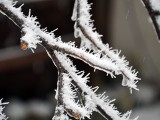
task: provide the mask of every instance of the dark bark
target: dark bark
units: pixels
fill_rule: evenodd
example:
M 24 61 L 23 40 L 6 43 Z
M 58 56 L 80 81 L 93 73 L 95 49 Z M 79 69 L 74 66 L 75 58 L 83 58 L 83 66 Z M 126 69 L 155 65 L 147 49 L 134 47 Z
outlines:
M 149 15 L 152 20 L 154 26 L 159 40 L 160 40 L 160 27 L 157 22 L 156 17 L 160 15 L 160 12 L 153 9 L 150 3 L 150 0 L 142 0 L 142 1 L 144 4 L 147 10 Z

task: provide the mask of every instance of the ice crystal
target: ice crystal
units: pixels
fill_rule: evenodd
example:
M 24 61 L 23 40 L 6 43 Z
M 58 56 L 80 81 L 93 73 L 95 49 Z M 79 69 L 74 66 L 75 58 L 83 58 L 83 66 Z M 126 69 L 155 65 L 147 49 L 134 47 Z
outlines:
M 103 44 L 101 39 L 102 35 L 99 34 L 95 29 L 93 24 L 93 20 L 91 20 L 91 13 L 90 15 L 91 4 L 88 3 L 88 0 L 75 0 L 75 2 L 72 19 L 75 23 L 74 27 L 75 31 L 75 37 L 81 37 L 81 44 L 80 48 L 75 46 L 74 42 L 70 42 L 66 43 L 62 42 L 61 37 L 55 37 L 54 31 L 48 32 L 47 28 L 41 29 L 36 17 L 31 16 L 31 10 L 29 10 L 28 16 L 25 16 L 22 11 L 22 5 L 16 8 L 16 3 L 11 0 L 0 0 L 0 7 L 4 7 L 15 17 L 19 20 L 18 22 L 13 20 L 8 14 L 5 14 L 5 11 L 0 11 L 5 15 L 13 21 L 20 28 L 22 33 L 21 42 L 26 44 L 24 48 L 36 49 L 38 44 L 41 44 L 46 50 L 49 56 L 52 60 L 54 64 L 58 67 L 58 70 L 63 68 L 64 73 L 59 73 L 62 77 L 62 85 L 61 91 L 57 88 L 55 97 L 58 102 L 59 98 L 58 95 L 62 96 L 61 105 L 59 104 L 57 105 L 55 115 L 52 120 L 69 120 L 68 115 L 77 119 L 88 117 L 89 118 L 93 111 L 100 112 L 99 108 L 113 120 L 137 120 L 138 118 L 130 119 L 131 111 L 129 111 L 124 114 L 120 113 L 114 105 L 113 103 L 116 99 L 110 100 L 104 93 L 97 95 L 96 92 L 98 89 L 98 87 L 90 87 L 86 84 L 89 80 L 89 76 L 85 75 L 85 71 L 78 71 L 68 56 L 79 59 L 86 63 L 92 67 L 96 70 L 97 69 L 105 72 L 113 78 L 117 75 L 123 75 L 122 85 L 129 87 L 132 93 L 132 89 L 138 90 L 137 85 L 137 81 L 141 79 L 137 77 L 137 72 L 127 65 L 130 63 L 126 60 L 124 56 L 120 57 L 120 51 L 110 48 L 108 44 Z M 77 93 L 76 89 L 80 90 L 83 96 L 83 99 L 79 95 L 77 98 Z M 153 2 L 154 9 L 157 9 L 157 5 L 156 7 Z M 82 99 L 82 102 L 75 99 Z M 54 61 L 54 54 L 56 59 Z M 58 66 L 57 62 L 58 60 Z
M 0 120 L 6 120 L 7 118 L 5 114 L 3 113 L 4 105 L 9 104 L 7 103 L 2 103 L 2 98 L 0 101 Z

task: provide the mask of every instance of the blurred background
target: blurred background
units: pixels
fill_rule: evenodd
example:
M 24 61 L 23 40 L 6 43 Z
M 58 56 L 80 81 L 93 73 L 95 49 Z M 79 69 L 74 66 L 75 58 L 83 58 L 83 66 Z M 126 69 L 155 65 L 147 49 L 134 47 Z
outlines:
M 103 35 L 103 42 L 108 43 L 115 49 L 122 50 L 121 54 L 125 55 L 131 66 L 139 72 L 138 76 L 142 79 L 138 84 L 140 91 L 133 91 L 132 95 L 130 94 L 129 89 L 121 86 L 121 82 L 122 76 L 117 76 L 117 79 L 112 79 L 102 72 L 98 71 L 94 72 L 93 69 L 81 61 L 73 59 L 79 70 L 84 70 L 88 73 L 91 72 L 91 77 L 89 85 L 96 86 L 100 86 L 98 93 L 106 92 L 110 99 L 117 99 L 115 103 L 119 110 L 123 112 L 132 109 L 134 118 L 139 115 L 139 120 L 159 120 L 160 116 L 160 53 L 160 44 L 149 18 L 148 14 L 140 0 L 88 0 L 93 3 L 91 12 L 93 16 L 95 26 L 98 32 Z M 55 96 L 55 91 L 57 84 L 57 69 L 47 55 L 43 48 L 39 46 L 35 53 L 30 50 L 24 51 L 20 49 L 20 42 L 21 32 L 18 27 L 14 25 L 11 21 L 1 14 L 0 15 L 0 86 L 0 98 L 3 98 L 3 102 L 11 102 L 6 106 L 5 111 L 10 120 L 51 120 L 54 114 L 54 110 L 56 103 L 54 96 Z M 72 10 L 74 4 L 74 0 L 19 0 L 17 6 L 24 3 L 23 11 L 25 15 L 28 15 L 28 10 L 32 9 L 32 15 L 37 16 L 42 28 L 47 27 L 49 31 L 59 28 L 55 33 L 58 36 L 62 36 L 62 41 L 76 41 L 79 45 L 80 40 L 74 38 L 73 33 L 74 29 L 73 28 L 74 22 L 71 21 Z M 104 120 L 101 116 L 95 113 L 92 117 L 96 120 Z

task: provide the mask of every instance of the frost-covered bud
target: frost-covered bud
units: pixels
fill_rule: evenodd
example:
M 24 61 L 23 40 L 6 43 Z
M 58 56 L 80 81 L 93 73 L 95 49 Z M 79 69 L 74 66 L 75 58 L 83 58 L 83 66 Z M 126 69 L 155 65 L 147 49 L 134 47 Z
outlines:
M 21 41 L 21 48 L 25 50 L 28 48 L 35 49 L 36 49 L 37 45 L 37 44 L 41 43 L 41 42 L 38 37 L 35 31 L 31 29 L 28 27 L 24 27 L 22 30 L 23 36 L 22 34 Z
M 21 48 L 22 50 L 26 50 L 28 48 L 28 44 L 24 41 L 22 39 L 21 44 Z

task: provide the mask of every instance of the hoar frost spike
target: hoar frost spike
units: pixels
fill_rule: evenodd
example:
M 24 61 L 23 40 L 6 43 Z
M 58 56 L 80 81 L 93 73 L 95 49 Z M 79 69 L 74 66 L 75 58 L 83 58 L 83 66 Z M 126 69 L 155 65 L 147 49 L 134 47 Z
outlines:
M 0 101 L 0 120 L 6 120 L 7 118 L 5 114 L 3 113 L 4 105 L 9 104 L 7 103 L 2 103 L 2 98 Z
M 54 31 L 48 32 L 46 28 L 45 29 L 41 29 L 39 22 L 36 21 L 37 18 L 32 16 L 30 9 L 28 16 L 25 16 L 22 11 L 22 6 L 16 8 L 16 3 L 11 0 L 0 0 L 0 12 L 5 15 L 15 23 L 20 29 L 22 34 L 21 41 L 21 48 L 24 50 L 29 49 L 33 50 L 37 48 L 37 45 L 40 45 L 44 47 L 48 55 L 52 60 L 58 71 L 58 77 L 56 95 L 57 104 L 53 120 L 69 120 L 71 116 L 76 119 L 90 118 L 94 110 L 99 113 L 108 120 L 137 120 L 138 118 L 130 119 L 131 111 L 129 111 L 124 114 L 120 113 L 117 109 L 113 104 L 114 100 L 109 100 L 108 96 L 104 94 L 97 95 L 96 92 L 98 89 L 98 87 L 91 87 L 86 84 L 90 80 L 88 75 L 85 76 L 85 72 L 77 70 L 70 58 L 71 57 L 78 59 L 86 63 L 95 69 L 103 71 L 107 74 L 111 75 L 112 77 L 116 77 L 116 75 L 123 75 L 122 85 L 128 87 L 132 89 L 138 90 L 136 83 L 141 79 L 137 77 L 137 72 L 130 67 L 128 67 L 129 63 L 126 61 L 124 56 L 120 57 L 119 54 L 121 53 L 117 50 L 111 49 L 108 44 L 103 44 L 101 39 L 101 35 L 96 32 L 90 14 L 91 4 L 88 4 L 88 0 L 75 0 L 75 2 L 72 19 L 75 23 L 74 27 L 75 29 L 75 37 L 81 37 L 81 47 L 76 47 L 73 42 L 64 43 L 61 39 L 61 37 L 57 37 L 54 35 Z

